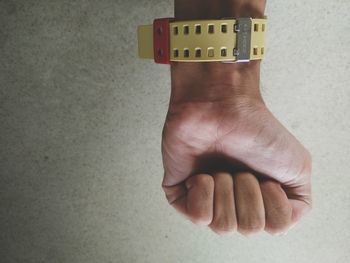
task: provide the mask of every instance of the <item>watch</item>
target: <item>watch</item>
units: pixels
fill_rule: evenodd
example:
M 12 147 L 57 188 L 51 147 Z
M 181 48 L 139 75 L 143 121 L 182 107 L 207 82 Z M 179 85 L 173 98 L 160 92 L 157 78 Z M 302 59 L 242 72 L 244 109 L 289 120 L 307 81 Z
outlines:
M 266 15 L 263 19 L 247 18 L 225 18 L 217 20 L 205 20 L 177 21 L 173 18 L 165 18 L 155 19 L 152 25 L 143 25 L 138 27 L 138 53 L 140 58 L 145 59 L 151 59 L 160 64 L 172 64 L 175 62 L 212 62 L 216 61 L 225 62 L 247 62 L 251 60 L 263 59 L 265 56 L 265 45 L 267 18 Z

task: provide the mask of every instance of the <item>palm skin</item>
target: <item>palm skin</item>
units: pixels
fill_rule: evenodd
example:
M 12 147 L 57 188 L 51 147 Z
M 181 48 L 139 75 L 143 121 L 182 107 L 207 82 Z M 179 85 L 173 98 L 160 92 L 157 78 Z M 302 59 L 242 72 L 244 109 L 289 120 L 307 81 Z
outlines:
M 196 224 L 210 226 L 217 234 L 228 234 L 237 230 L 243 234 L 251 234 L 263 229 L 272 234 L 284 233 L 300 219 L 311 207 L 311 189 L 310 185 L 311 157 L 309 153 L 292 134 L 288 132 L 266 107 L 261 96 L 244 95 L 240 93 L 230 97 L 210 99 L 205 98 L 191 99 L 177 98 L 178 92 L 173 89 L 169 109 L 163 130 L 162 143 L 162 154 L 165 173 L 162 185 L 169 203 L 178 211 L 183 214 Z M 210 79 L 199 80 L 204 75 L 196 75 L 196 69 L 192 69 L 173 66 L 172 71 L 173 86 L 183 86 L 190 87 L 201 81 L 208 84 L 206 89 L 215 90 L 225 87 L 227 82 L 217 81 L 216 70 L 206 75 Z M 253 79 L 247 86 L 258 83 L 258 77 Z

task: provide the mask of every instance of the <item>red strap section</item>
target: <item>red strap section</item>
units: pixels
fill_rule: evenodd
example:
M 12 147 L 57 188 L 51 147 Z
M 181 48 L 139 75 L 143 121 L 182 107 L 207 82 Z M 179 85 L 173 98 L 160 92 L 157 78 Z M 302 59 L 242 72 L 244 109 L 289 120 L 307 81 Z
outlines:
M 155 19 L 153 23 L 153 36 L 154 56 L 154 60 L 156 63 L 165 64 L 173 64 L 173 63 L 170 59 L 170 54 L 169 27 L 169 23 L 175 19 L 173 18 L 163 18 L 159 19 Z

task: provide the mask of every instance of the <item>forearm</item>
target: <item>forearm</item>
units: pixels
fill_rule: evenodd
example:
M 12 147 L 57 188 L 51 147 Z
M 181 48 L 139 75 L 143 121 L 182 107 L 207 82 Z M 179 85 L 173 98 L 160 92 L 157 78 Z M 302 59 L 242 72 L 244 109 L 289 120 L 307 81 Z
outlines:
M 172 92 L 171 103 L 182 103 L 188 101 L 216 101 L 239 96 L 244 96 L 261 100 L 259 87 L 260 65 L 260 61 L 256 60 L 248 63 L 232 63 L 210 62 L 200 63 L 182 62 L 176 63 L 171 67 L 172 85 Z M 219 0 L 215 1 L 211 0 L 175 0 L 175 20 L 182 20 L 209 19 L 219 19 L 225 17 L 246 17 L 261 18 L 264 16 L 265 0 Z

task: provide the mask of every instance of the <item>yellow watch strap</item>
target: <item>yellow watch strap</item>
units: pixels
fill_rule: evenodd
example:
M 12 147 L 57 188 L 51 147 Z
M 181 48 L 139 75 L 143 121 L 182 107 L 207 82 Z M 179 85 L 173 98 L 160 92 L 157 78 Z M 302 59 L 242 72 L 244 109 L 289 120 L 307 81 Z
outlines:
M 153 40 L 153 25 L 140 25 L 142 26 L 138 26 L 138 53 L 140 58 L 145 59 L 154 59 Z
M 177 62 L 185 62 L 236 61 L 247 61 L 265 58 L 265 45 L 267 16 L 263 19 L 239 18 L 213 20 L 174 21 L 169 23 L 170 61 Z M 139 57 L 146 59 L 154 59 L 153 38 L 153 25 L 138 26 L 138 37 Z

